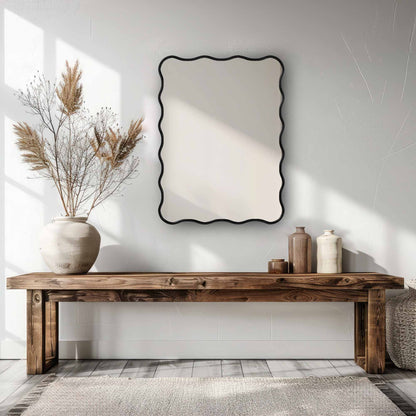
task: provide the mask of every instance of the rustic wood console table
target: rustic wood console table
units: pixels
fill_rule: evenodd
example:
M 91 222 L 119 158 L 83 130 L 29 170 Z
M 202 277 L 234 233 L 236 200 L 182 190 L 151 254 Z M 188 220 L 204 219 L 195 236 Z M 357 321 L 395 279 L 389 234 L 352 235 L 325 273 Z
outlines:
M 383 373 L 385 365 L 385 289 L 402 289 L 404 285 L 404 278 L 375 273 L 309 274 L 298 274 L 238 273 L 95 273 L 83 275 L 56 275 L 52 273 L 34 273 L 7 278 L 7 289 L 27 289 L 27 374 L 42 374 L 58 362 L 58 302 L 241 302 L 355 302 L 355 361 L 369 373 Z

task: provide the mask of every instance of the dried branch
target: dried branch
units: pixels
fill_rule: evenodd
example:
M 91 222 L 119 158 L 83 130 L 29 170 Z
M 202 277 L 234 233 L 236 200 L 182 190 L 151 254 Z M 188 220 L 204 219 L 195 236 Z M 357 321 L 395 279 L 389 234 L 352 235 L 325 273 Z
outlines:
M 137 173 L 138 159 L 134 154 L 135 147 L 142 138 L 142 119 L 131 122 L 126 133 L 116 123 L 117 116 L 111 110 L 104 108 L 92 117 L 83 106 L 81 72 L 77 61 L 72 68 L 66 61 L 66 72 L 63 73 L 58 87 L 38 74 L 32 83 L 27 86 L 26 91 L 20 91 L 16 94 L 21 103 L 28 108 L 30 113 L 38 117 L 42 123 L 36 130 L 25 123 L 18 123 L 13 128 L 18 138 L 17 143 L 22 153 L 24 162 L 29 164 L 32 170 L 36 171 L 38 175 L 50 179 L 54 182 L 67 215 L 75 216 L 81 213 L 89 213 L 106 199 L 118 193 L 123 185 Z

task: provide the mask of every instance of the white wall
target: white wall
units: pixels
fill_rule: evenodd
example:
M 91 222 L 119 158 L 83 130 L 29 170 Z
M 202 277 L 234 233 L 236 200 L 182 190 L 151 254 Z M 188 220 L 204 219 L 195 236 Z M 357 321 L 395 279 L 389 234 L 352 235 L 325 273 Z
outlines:
M 61 211 L 55 191 L 45 182 L 26 178 L 31 175 L 20 161 L 11 130 L 12 122 L 28 118 L 13 96 L 14 89 L 22 86 L 38 68 L 51 77 L 60 72 L 65 60 L 79 58 L 84 72 L 85 92 L 89 106 L 111 106 L 120 113 L 124 123 L 144 113 L 146 119 L 146 140 L 140 146 L 141 174 L 125 192 L 124 197 L 110 201 L 92 214 L 91 221 L 102 233 L 102 248 L 95 271 L 266 271 L 268 258 L 287 256 L 287 237 L 297 225 L 306 225 L 314 238 L 325 228 L 333 228 L 344 238 L 346 271 L 381 271 L 412 278 L 415 268 L 416 231 L 415 210 L 416 149 L 414 136 L 416 117 L 416 38 L 415 27 L 416 3 L 412 0 L 289 0 L 237 1 L 227 0 L 79 1 L 9 1 L 2 1 L 3 43 L 0 106 L 2 139 L 0 260 L 3 268 L 0 298 L 1 358 L 25 356 L 25 292 L 5 290 L 5 276 L 46 269 L 39 254 L 37 238 L 42 226 Z M 282 221 L 274 226 L 260 223 L 199 225 L 195 224 L 166 225 L 156 215 L 160 197 L 157 181 L 161 168 L 156 154 L 160 144 L 157 122 L 160 114 L 157 98 L 160 82 L 157 71 L 158 62 L 169 53 L 189 58 L 201 54 L 225 57 L 236 53 L 258 58 L 269 53 L 281 57 L 286 67 L 283 86 L 286 97 L 283 112 L 286 128 L 283 140 L 286 156 L 283 168 L 286 183 L 283 196 L 286 213 Z M 61 304 L 61 349 L 63 357 L 139 358 L 144 357 L 246 357 L 347 358 L 353 355 L 353 313 L 351 304 L 181 304 Z

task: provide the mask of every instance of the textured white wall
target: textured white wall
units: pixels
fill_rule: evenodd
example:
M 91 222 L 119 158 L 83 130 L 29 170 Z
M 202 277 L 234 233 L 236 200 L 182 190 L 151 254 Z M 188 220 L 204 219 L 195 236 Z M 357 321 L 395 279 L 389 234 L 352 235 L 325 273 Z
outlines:
M 314 238 L 325 228 L 333 228 L 344 238 L 346 271 L 383 271 L 411 278 L 415 268 L 416 228 L 415 213 L 416 143 L 414 138 L 416 90 L 415 27 L 416 3 L 412 0 L 291 0 L 247 1 L 216 0 L 90 1 L 2 1 L 2 51 L 0 108 L 2 137 L 0 258 L 3 270 L 0 298 L 1 357 L 23 357 L 25 341 L 25 292 L 5 290 L 5 276 L 46 269 L 39 255 L 37 238 L 42 226 L 61 211 L 55 192 L 47 183 L 26 178 L 30 175 L 19 159 L 11 132 L 12 121 L 28 118 L 13 96 L 13 89 L 23 86 L 37 68 L 52 77 L 61 71 L 65 59 L 79 58 L 84 72 L 85 92 L 89 106 L 111 106 L 120 113 L 123 123 L 143 113 L 146 117 L 146 140 L 140 145 L 141 173 L 121 198 L 110 201 L 91 215 L 91 221 L 102 233 L 102 249 L 95 268 L 99 271 L 264 271 L 270 257 L 287 257 L 287 237 L 296 225 L 306 225 Z M 157 123 L 160 113 L 157 98 L 160 82 L 157 71 L 158 62 L 169 53 L 187 57 L 205 54 L 221 57 L 237 54 L 258 57 L 271 53 L 280 57 L 286 66 L 283 86 L 286 97 L 283 112 L 286 127 L 283 142 L 286 153 L 283 169 L 286 182 L 283 196 L 286 213 L 282 221 L 274 226 L 260 223 L 199 225 L 195 224 L 166 225 L 156 216 L 160 195 L 157 184 L 160 168 L 157 153 L 160 143 Z M 147 357 L 249 357 L 344 358 L 353 356 L 353 313 L 351 304 L 66 304 L 61 306 L 61 356 L 132 358 Z

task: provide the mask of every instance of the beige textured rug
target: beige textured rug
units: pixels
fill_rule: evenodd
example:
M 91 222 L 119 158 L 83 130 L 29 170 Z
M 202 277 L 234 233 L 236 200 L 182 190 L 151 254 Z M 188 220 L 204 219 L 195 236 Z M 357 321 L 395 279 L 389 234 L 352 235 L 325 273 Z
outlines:
M 103 377 L 89 378 L 60 378 L 31 394 L 32 398 L 19 408 L 12 410 L 10 414 L 22 414 L 26 416 L 55 416 L 59 415 L 72 416 L 115 416 L 119 415 L 162 416 L 216 415 L 227 416 L 298 416 L 307 415 L 332 416 L 336 415 L 355 416 L 393 416 L 405 414 L 367 378 L 343 377 L 285 379 L 263 378 L 173 378 L 134 379 Z M 34 399 L 38 401 L 29 405 Z

